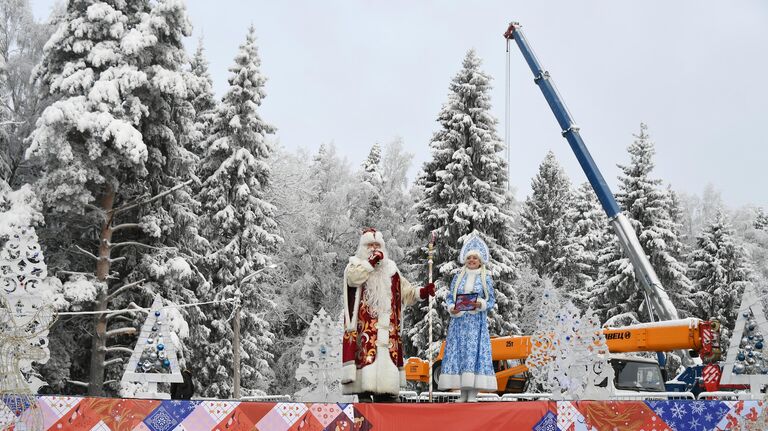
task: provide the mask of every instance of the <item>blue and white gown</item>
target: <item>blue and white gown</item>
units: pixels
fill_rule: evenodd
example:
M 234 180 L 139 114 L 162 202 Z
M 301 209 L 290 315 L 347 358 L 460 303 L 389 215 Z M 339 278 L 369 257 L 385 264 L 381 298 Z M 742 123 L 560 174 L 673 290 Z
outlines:
M 479 269 L 473 270 L 465 269 L 463 278 L 457 284 L 457 280 L 462 274 L 458 274 L 453 278 L 450 289 L 445 302 L 449 312 L 454 308 L 455 293 L 477 293 L 480 305 L 478 309 L 470 311 L 462 311 L 457 314 L 451 314 L 441 372 L 438 384 L 439 389 L 453 389 L 489 391 L 497 391 L 497 382 L 493 368 L 489 334 L 487 322 L 487 311 L 495 305 L 495 297 L 491 277 L 486 274 L 486 286 L 484 290 L 481 274 L 486 271 Z M 487 298 L 485 293 L 487 289 Z

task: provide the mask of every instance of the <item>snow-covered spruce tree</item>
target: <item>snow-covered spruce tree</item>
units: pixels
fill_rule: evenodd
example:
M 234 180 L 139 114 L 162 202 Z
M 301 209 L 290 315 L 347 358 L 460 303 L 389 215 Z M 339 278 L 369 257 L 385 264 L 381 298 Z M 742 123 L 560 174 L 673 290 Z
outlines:
M 205 235 L 210 242 L 210 250 L 206 258 L 206 266 L 212 285 L 209 299 L 240 298 L 242 302 L 241 315 L 241 330 L 242 348 L 241 382 L 244 388 L 255 390 L 267 390 L 274 377 L 270 364 L 272 356 L 269 350 L 275 340 L 266 315 L 274 308 L 273 295 L 268 283 L 263 282 L 268 275 L 260 271 L 268 267 L 272 255 L 282 240 L 276 233 L 276 224 L 273 218 L 275 207 L 266 200 L 270 177 L 269 160 L 274 149 L 266 137 L 276 130 L 259 116 L 258 109 L 265 95 L 264 86 L 266 79 L 261 72 L 255 37 L 255 29 L 251 26 L 230 70 L 229 88 L 216 111 L 213 132 L 207 140 L 201 174 L 203 184 L 199 197 L 205 216 Z M 231 326 L 232 304 L 222 304 L 211 308 L 208 315 L 211 332 L 203 354 L 208 358 L 197 374 L 205 396 L 228 397 L 232 395 L 232 330 Z
M 186 60 L 181 41 L 191 30 L 183 4 L 174 0 L 128 2 L 72 0 L 62 14 L 58 28 L 45 47 L 44 56 L 36 75 L 37 81 L 56 101 L 43 112 L 30 138 L 31 146 L 27 153 L 48 167 L 37 186 L 51 210 L 47 222 L 50 229 L 58 229 L 69 243 L 57 244 L 70 255 L 77 250 L 90 261 L 61 257 L 62 269 L 81 274 L 70 281 L 84 289 L 76 306 L 100 310 L 123 306 L 158 291 L 175 302 L 195 299 L 191 290 L 177 287 L 178 276 L 162 269 L 190 267 L 180 252 L 181 237 L 194 233 L 194 206 L 183 186 L 188 185 L 195 159 L 180 143 L 187 131 L 187 81 L 181 69 Z M 71 335 L 77 345 L 90 344 L 89 358 L 72 358 L 72 383 L 87 386 L 90 395 L 104 394 L 105 366 L 120 364 L 127 345 L 133 344 L 137 321 L 99 315 L 91 321 L 92 329 Z M 109 369 L 105 371 L 110 380 L 122 374 L 122 369 Z M 117 340 L 122 346 L 108 346 L 108 340 Z
M 608 222 L 607 216 L 601 206 L 593 189 L 589 183 L 582 183 L 575 191 L 572 207 L 567 210 L 571 226 L 571 234 L 576 239 L 577 256 L 574 276 L 570 279 L 569 292 L 572 300 L 580 307 L 584 307 L 588 302 L 589 291 L 599 275 L 599 265 L 598 261 L 599 253 L 609 240 L 606 229 Z
M 768 214 L 766 214 L 762 208 L 758 208 L 754 224 L 754 228 L 760 230 L 768 231 Z
M 695 309 L 691 283 L 686 274 L 687 270 L 679 254 L 683 247 L 676 235 L 679 229 L 669 213 L 669 196 L 661 187 L 662 180 L 652 178 L 654 145 L 647 133 L 647 125 L 641 124 L 640 134 L 634 135 L 636 139 L 628 148 L 630 155 L 630 165 L 620 166 L 624 174 L 619 177 L 620 182 L 617 200 L 633 227 L 643 248 L 667 293 L 683 317 Z M 603 271 L 593 291 L 591 305 L 606 324 L 620 324 L 648 320 L 648 311 L 642 287 L 635 279 L 633 267 L 623 252 L 614 234 L 612 241 L 601 251 L 599 262 Z
M 724 215 L 719 211 L 697 239 L 697 245 L 690 255 L 690 277 L 698 291 L 703 294 L 698 299 L 699 310 L 698 317 L 706 319 L 718 319 L 728 331 L 732 330 L 736 320 L 738 309 L 745 284 L 750 281 L 750 271 L 748 259 L 743 248 L 738 244 L 732 228 Z
M 689 251 L 687 234 L 687 230 L 685 226 L 685 211 L 683 207 L 683 203 L 678 193 L 669 184 L 666 189 L 669 217 L 672 222 L 671 230 L 674 236 L 679 240 L 674 243 L 673 255 L 679 260 L 686 260 Z
M 471 232 L 477 231 L 490 248 L 491 260 L 488 266 L 495 283 L 497 306 L 489 315 L 489 327 L 492 334 L 512 334 L 517 332 L 519 305 L 511 283 L 515 276 L 516 255 L 512 250 L 512 242 L 509 234 L 512 218 L 505 211 L 509 197 L 506 193 L 506 163 L 501 154 L 503 146 L 495 131 L 497 120 L 490 115 L 490 77 L 480 70 L 480 59 L 472 49 L 464 58 L 462 68 L 451 82 L 448 100 L 438 116 L 439 128 L 434 134 L 430 144 L 432 159 L 425 163 L 418 179 L 418 186 L 423 192 L 422 200 L 416 204 L 417 222 L 414 231 L 425 247 L 432 231 L 437 234 L 437 249 L 434 262 L 437 291 L 433 320 L 435 341 L 444 338 L 449 317 L 443 303 L 452 276 L 459 270 L 458 255 L 464 240 Z M 404 342 L 409 355 L 423 355 L 427 344 L 427 305 L 426 301 L 419 307 L 407 308 L 404 327 L 410 328 Z M 420 283 L 426 281 L 426 248 L 418 248 L 409 254 Z
M 576 243 L 569 211 L 573 206 L 573 194 L 570 181 L 564 171 L 557 162 L 554 153 L 550 151 L 540 165 L 538 173 L 531 181 L 532 193 L 526 200 L 520 217 L 521 228 L 518 235 L 518 247 L 522 256 L 540 276 L 550 278 L 557 287 L 569 287 L 578 272 L 579 247 Z
M 383 179 L 380 171 L 381 153 L 381 146 L 376 142 L 372 147 L 366 159 L 362 165 L 360 175 L 360 186 L 357 193 L 358 207 L 358 215 L 355 221 L 361 228 L 370 227 L 375 227 L 379 229 L 378 225 L 381 220 L 383 203 L 382 196 Z
M 194 130 L 190 135 L 188 149 L 198 155 L 202 157 L 204 149 L 202 145 L 206 136 L 212 128 L 215 114 L 216 102 L 213 90 L 213 82 L 208 69 L 209 63 L 205 56 L 202 36 L 198 41 L 198 45 L 194 55 L 190 60 L 190 71 L 193 77 L 189 86 L 192 105 L 194 109 Z

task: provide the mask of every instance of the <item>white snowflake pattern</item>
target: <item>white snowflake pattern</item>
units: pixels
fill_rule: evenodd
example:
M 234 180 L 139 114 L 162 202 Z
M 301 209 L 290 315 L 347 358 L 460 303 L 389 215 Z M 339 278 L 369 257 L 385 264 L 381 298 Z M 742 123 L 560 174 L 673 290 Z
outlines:
M 696 402 L 698 403 L 691 403 L 691 413 L 695 415 L 700 415 L 704 412 L 706 407 L 704 403 L 700 403 Z
M 698 428 L 700 426 L 698 418 L 694 417 L 693 416 L 691 420 L 689 423 L 690 428 L 688 429 L 694 430 Z
M 682 419 L 682 418 L 686 413 L 685 406 L 681 403 L 675 403 L 671 409 L 673 417 L 675 418 Z
M 714 418 L 711 413 L 707 413 L 707 415 L 705 417 L 705 421 L 709 423 L 710 422 L 712 422 Z

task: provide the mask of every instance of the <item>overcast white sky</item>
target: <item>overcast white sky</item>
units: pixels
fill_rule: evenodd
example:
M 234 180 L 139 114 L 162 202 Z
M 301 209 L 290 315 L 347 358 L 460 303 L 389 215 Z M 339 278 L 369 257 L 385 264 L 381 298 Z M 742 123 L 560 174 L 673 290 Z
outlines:
M 374 142 L 385 143 L 400 135 L 420 166 L 429 156 L 428 142 L 437 125 L 435 118 L 446 98 L 449 81 L 459 69 L 465 52 L 474 47 L 484 60 L 484 70 L 494 77 L 493 112 L 499 120 L 499 136 L 504 137 L 505 45 L 502 35 L 510 20 L 520 21 L 542 64 L 549 70 L 604 175 L 616 192 L 617 163 L 628 162 L 627 148 L 642 121 L 648 123 L 657 151 L 655 174 L 682 192 L 699 194 L 711 182 L 730 206 L 754 204 L 768 207 L 768 54 L 768 3 L 763 0 L 719 1 L 702 0 L 622 2 L 603 0 L 563 1 L 495 1 L 473 2 L 454 0 L 412 1 L 344 1 L 188 0 L 188 10 L 196 33 L 187 45 L 192 52 L 198 35 L 203 34 L 217 93 L 220 97 L 226 89 L 227 70 L 251 22 L 256 28 L 264 72 L 268 78 L 262 116 L 278 128 L 278 138 L 285 147 L 316 149 L 321 143 L 333 141 L 351 163 L 358 165 Z M 511 180 L 520 200 L 530 192 L 530 180 L 548 150 L 554 151 L 574 182 L 586 181 L 516 46 L 511 46 Z M 32 0 L 38 18 L 45 16 L 54 0 Z

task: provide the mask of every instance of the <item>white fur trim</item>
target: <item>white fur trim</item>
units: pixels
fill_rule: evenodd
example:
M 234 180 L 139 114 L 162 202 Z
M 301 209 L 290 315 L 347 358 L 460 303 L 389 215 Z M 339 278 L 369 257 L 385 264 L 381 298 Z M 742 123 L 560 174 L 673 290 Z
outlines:
M 352 315 L 349 315 L 348 298 L 348 291 L 347 272 L 345 269 L 343 276 L 343 303 L 345 323 L 344 329 L 347 331 L 352 331 L 356 329 L 357 322 L 357 318 L 359 311 L 361 291 L 362 291 L 361 287 L 357 287 L 355 290 L 355 300 L 352 312 Z
M 455 318 L 463 316 L 466 312 L 467 311 L 460 311 L 456 314 L 453 313 L 454 309 L 455 311 L 455 305 L 454 307 L 453 305 L 449 307 L 449 311 L 450 317 Z
M 355 361 L 349 361 L 343 364 L 342 368 L 341 379 L 341 383 L 345 384 L 350 383 L 354 381 L 356 377 L 356 368 Z
M 473 255 L 477 257 L 482 262 L 483 262 L 483 258 L 481 254 L 478 250 L 474 250 L 474 249 L 469 251 L 465 254 L 464 258 L 466 261 L 466 258 Z
M 383 271 L 383 273 L 390 277 L 398 272 L 396 264 L 391 260 L 386 258 L 382 259 L 378 265 L 374 269 L 366 259 L 362 259 L 356 256 L 352 256 L 348 259 L 350 264 L 363 266 L 363 267 L 372 272 L 375 270 Z
M 488 310 L 487 309 L 487 303 L 486 299 L 482 298 L 478 298 L 477 300 L 480 304 L 480 308 L 477 310 L 482 311 Z
M 374 271 L 374 267 L 365 259 L 362 259 L 356 256 L 351 256 L 349 259 L 349 264 L 362 266 L 364 268 L 368 271 L 370 272 Z
M 469 372 L 465 372 L 460 375 L 448 374 L 444 373 L 440 375 L 438 384 L 439 390 L 456 389 L 460 389 L 464 390 L 469 389 L 473 389 L 487 391 L 497 391 L 497 381 L 495 375 L 491 376 L 485 375 L 479 375 Z
M 477 298 L 477 301 L 480 305 L 477 309 L 469 311 L 470 314 L 476 314 L 484 311 L 487 310 L 487 301 L 483 298 Z
M 374 232 L 367 232 L 361 235 L 359 243 L 360 246 L 366 246 L 371 243 L 376 242 L 383 246 L 385 245 L 382 234 L 379 230 Z
M 373 363 L 361 369 L 356 369 L 356 377 L 353 382 L 343 384 L 343 394 L 347 395 L 365 392 L 370 392 L 380 394 L 385 394 L 398 395 L 400 390 L 401 382 L 404 378 L 404 371 L 399 369 L 395 365 L 392 361 L 388 350 L 377 346 L 376 358 Z

